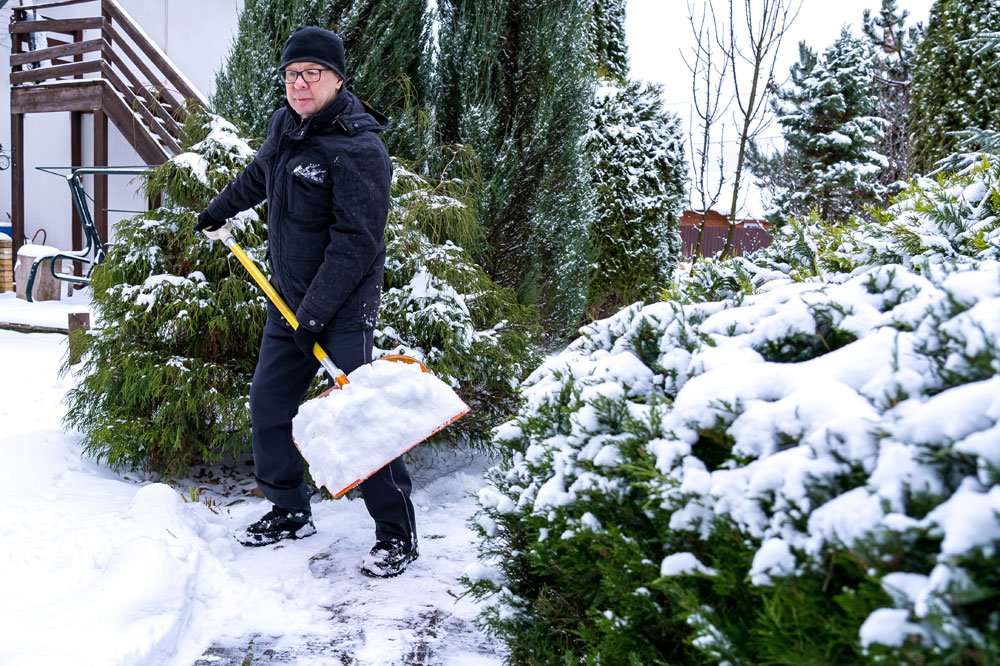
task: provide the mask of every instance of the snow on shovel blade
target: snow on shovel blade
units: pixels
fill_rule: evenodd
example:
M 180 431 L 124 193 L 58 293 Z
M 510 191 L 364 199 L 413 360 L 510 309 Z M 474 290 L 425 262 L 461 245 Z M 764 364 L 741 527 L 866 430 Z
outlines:
M 414 363 L 377 361 L 360 367 L 348 375 L 349 383 L 302 404 L 293 422 L 293 433 L 296 444 L 307 463 L 314 481 L 338 498 L 393 460 L 467 413 L 470 409 L 449 386 Z

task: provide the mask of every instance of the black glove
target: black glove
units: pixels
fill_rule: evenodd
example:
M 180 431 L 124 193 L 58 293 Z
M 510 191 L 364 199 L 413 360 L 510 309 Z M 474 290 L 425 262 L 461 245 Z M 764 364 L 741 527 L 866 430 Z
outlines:
M 315 359 L 313 352 L 314 346 L 320 338 L 321 331 L 314 331 L 305 327 L 300 324 L 295 330 L 293 335 L 295 343 L 299 348 L 308 358 Z
M 194 228 L 194 232 L 213 231 L 217 231 L 225 224 L 225 220 L 219 220 L 213 216 L 206 210 L 199 214 L 197 223 Z

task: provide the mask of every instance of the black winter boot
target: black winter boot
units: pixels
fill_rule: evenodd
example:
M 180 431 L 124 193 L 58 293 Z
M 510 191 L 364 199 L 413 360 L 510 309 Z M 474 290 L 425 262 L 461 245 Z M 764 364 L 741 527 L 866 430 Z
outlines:
M 271 510 L 261 518 L 236 534 L 236 538 L 242 545 L 253 547 L 269 545 L 284 539 L 298 539 L 310 536 L 317 533 L 311 518 L 311 510 L 307 509 L 289 510 L 274 506 Z
M 362 573 L 370 577 L 391 578 L 403 573 L 409 564 L 417 559 L 419 553 L 415 541 L 412 545 L 393 539 L 385 541 L 378 541 L 371 550 L 368 556 L 363 559 L 360 569 Z

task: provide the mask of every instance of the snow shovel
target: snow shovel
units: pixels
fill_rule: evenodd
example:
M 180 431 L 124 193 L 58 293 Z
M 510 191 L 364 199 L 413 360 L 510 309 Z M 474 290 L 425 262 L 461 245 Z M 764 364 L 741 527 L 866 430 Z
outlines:
M 307 463 L 314 481 L 328 490 L 336 500 L 393 460 L 468 413 L 470 409 L 449 386 L 429 373 L 426 367 L 416 359 L 403 355 L 386 356 L 356 369 L 349 377 L 336 366 L 325 350 L 316 343 L 313 352 L 334 385 L 320 396 L 304 403 L 293 421 L 293 440 Z M 294 330 L 298 325 L 295 315 L 260 270 L 235 240 L 228 224 L 214 232 L 205 232 L 209 237 L 224 242 Z

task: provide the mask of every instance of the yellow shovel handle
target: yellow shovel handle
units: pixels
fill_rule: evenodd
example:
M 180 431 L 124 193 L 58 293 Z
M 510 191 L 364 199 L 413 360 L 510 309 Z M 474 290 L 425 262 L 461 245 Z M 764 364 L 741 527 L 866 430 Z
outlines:
M 293 329 L 297 329 L 299 325 L 297 319 L 292 311 L 253 261 L 239 245 L 228 231 L 219 230 L 219 239 L 230 249 L 268 298 L 276 307 Z M 314 355 L 337 386 L 343 386 L 349 383 L 345 373 L 336 366 L 322 347 L 317 342 L 313 349 Z

